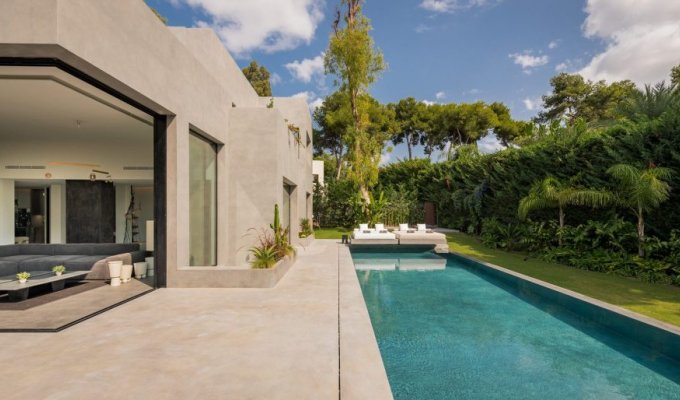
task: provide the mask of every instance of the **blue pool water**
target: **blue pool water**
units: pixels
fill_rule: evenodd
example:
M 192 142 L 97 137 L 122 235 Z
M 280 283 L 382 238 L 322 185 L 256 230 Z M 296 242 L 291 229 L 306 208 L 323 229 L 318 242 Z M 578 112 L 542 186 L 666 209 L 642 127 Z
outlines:
M 423 250 L 394 252 L 383 249 L 352 249 L 352 256 L 395 399 L 680 399 L 680 363 L 587 321 L 558 306 L 535 300 L 524 300 L 501 283 L 474 270 L 454 256 L 443 257 Z

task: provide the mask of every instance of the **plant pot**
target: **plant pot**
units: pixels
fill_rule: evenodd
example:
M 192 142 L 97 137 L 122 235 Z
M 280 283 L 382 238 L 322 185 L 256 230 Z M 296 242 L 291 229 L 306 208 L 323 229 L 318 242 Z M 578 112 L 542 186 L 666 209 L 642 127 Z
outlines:
M 20 279 L 19 282 L 21 284 L 25 284 L 27 281 L 27 279 Z
M 133 266 L 128 264 L 126 265 L 122 265 L 121 275 L 121 279 L 122 283 L 126 283 L 130 281 L 132 276 Z
M 147 263 L 145 262 L 138 262 L 134 263 L 134 272 L 135 276 L 137 279 L 141 279 L 146 277 L 147 269 Z
M 109 271 L 109 275 L 111 279 L 110 286 L 120 286 L 121 282 L 120 276 L 121 276 L 122 265 L 122 261 L 109 261 L 108 264 Z
M 56 277 L 57 276 L 60 276 L 64 273 L 62 272 L 55 272 Z
M 154 275 L 154 257 L 146 257 L 145 260 L 147 264 L 147 277 L 153 277 Z

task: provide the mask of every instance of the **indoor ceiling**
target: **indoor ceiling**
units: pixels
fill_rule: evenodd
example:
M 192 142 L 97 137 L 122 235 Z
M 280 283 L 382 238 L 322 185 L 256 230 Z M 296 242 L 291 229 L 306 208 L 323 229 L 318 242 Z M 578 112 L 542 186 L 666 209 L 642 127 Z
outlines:
M 17 139 L 38 141 L 58 138 L 65 141 L 124 141 L 132 146 L 136 143 L 149 145 L 153 138 L 153 118 L 121 101 L 59 70 L 52 68 L 43 68 L 38 70 L 27 68 L 20 70 L 0 67 L 0 143 Z

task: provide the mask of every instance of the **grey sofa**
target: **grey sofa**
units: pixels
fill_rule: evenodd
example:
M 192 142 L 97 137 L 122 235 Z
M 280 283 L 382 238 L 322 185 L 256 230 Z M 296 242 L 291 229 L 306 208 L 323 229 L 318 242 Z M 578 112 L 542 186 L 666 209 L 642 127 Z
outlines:
M 25 244 L 0 246 L 0 276 L 14 275 L 19 272 L 44 271 L 50 271 L 53 266 L 64 265 L 68 271 L 90 271 L 86 279 L 109 279 L 107 262 L 113 260 L 119 260 L 126 264 L 143 261 L 146 253 L 140 250 L 138 244 L 95 243 L 97 244 Z

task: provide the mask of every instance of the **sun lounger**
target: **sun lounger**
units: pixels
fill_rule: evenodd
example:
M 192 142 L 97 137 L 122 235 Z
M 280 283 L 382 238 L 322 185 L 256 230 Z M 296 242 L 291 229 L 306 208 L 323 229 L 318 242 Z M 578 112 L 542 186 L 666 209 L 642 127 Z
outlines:
M 373 245 L 392 244 L 399 244 L 395 234 L 389 232 L 385 229 L 383 224 L 377 224 L 375 229 L 368 228 L 368 224 L 360 224 L 360 228 L 353 231 L 351 245 L 365 245 L 369 244 Z
M 410 229 L 407 224 L 400 224 L 400 231 L 395 232 L 399 241 L 400 245 L 435 245 L 435 251 L 439 253 L 448 253 L 448 245 L 446 237 L 444 234 L 434 232 L 431 230 L 427 229 L 425 224 L 418 224 L 416 229 Z

